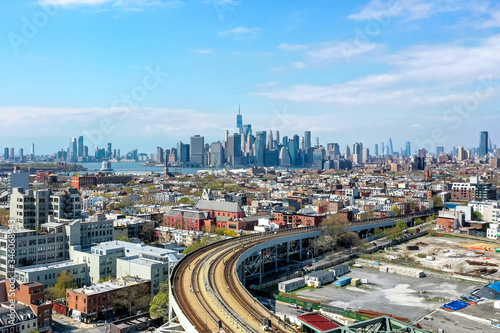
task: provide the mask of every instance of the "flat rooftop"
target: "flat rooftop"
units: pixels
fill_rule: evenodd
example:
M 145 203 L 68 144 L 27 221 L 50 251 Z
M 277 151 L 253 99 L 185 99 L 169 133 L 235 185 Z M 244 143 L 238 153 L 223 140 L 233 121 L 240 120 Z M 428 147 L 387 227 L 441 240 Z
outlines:
M 296 318 L 299 320 L 299 321 L 309 327 L 318 332 L 322 332 L 334 329 L 340 327 L 340 325 L 325 317 L 319 314 L 305 314 Z
M 15 268 L 19 271 L 28 273 L 35 272 L 46 271 L 46 270 L 70 268 L 74 266 L 78 266 L 85 265 L 85 263 L 83 262 L 77 263 L 73 261 L 69 260 L 50 264 L 45 264 L 29 266 L 19 268 Z

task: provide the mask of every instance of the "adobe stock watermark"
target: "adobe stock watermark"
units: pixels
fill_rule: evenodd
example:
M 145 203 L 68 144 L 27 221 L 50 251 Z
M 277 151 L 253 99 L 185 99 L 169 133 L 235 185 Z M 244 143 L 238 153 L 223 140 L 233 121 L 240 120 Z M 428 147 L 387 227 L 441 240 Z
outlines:
M 373 39 L 381 33 L 383 29 L 387 28 L 391 23 L 394 16 L 401 8 L 401 3 L 399 0 L 394 2 L 383 11 L 375 18 L 366 22 L 365 23 L 363 28 L 358 27 L 354 28 L 354 37 L 351 41 L 340 43 L 340 48 L 346 61 L 350 63 L 353 56 L 363 53 L 371 44 Z
M 17 32 L 11 32 L 7 34 L 7 38 L 16 56 L 18 56 L 21 47 L 27 44 L 36 37 L 43 28 L 49 24 L 50 20 L 58 14 L 60 7 L 58 1 L 54 1 L 46 4 L 39 4 L 39 10 L 35 11 L 31 17 L 21 17 L 21 29 Z
M 285 106 L 281 109 L 273 109 L 270 121 L 270 125 L 269 128 L 272 129 L 289 129 L 294 128 L 294 126 L 290 119 L 290 116 Z
M 224 16 L 226 12 L 228 12 L 233 11 L 235 7 L 239 5 L 242 2 L 239 0 L 207 0 L 212 4 L 214 8 L 217 13 L 218 17 L 221 21 L 224 20 L 225 16 Z
M 143 78 L 141 83 L 135 86 L 127 93 L 122 95 L 111 103 L 110 108 L 112 110 L 123 110 L 119 116 L 109 116 L 101 119 L 97 125 L 92 130 L 84 130 L 83 134 L 90 144 L 90 146 L 98 147 L 105 143 L 105 138 L 117 128 L 117 122 L 123 122 L 127 120 L 133 109 L 139 107 L 139 104 L 145 100 L 150 92 L 158 88 L 161 83 L 165 80 L 169 73 L 163 71 L 158 65 L 154 70 L 151 66 L 145 67 L 146 74 Z
M 416 141 L 417 147 L 424 148 L 428 151 L 435 151 L 436 147 L 442 146 L 447 142 L 448 136 L 446 133 L 450 130 L 458 130 L 477 110 L 481 103 L 490 98 L 500 87 L 500 82 L 494 82 L 492 76 L 488 75 L 483 77 L 478 78 L 478 83 L 474 89 L 474 93 L 464 97 L 462 101 L 454 104 L 445 110 L 442 119 L 447 126 L 446 128 L 439 127 L 432 130 L 429 138 Z

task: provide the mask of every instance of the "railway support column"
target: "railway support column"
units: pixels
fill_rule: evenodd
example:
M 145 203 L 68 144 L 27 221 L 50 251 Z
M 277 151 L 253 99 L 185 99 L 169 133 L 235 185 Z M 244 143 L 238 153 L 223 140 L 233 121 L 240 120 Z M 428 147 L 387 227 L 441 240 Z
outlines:
M 302 239 L 299 239 L 299 260 L 302 261 Z
M 261 285 L 263 283 L 262 278 L 263 280 L 264 263 L 263 258 L 262 251 L 263 250 L 259 251 L 259 284 Z
M 290 246 L 290 242 L 287 242 L 286 244 L 287 250 L 286 255 L 287 261 L 287 265 L 289 262 Z

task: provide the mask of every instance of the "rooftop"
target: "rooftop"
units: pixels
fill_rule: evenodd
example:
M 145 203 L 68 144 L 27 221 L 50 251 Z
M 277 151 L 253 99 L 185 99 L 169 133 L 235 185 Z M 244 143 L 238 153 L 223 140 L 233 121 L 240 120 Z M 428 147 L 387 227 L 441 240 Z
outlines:
M 77 263 L 70 260 L 66 261 L 63 261 L 52 264 L 35 265 L 23 267 L 21 268 L 15 268 L 19 271 L 29 273 L 37 271 L 42 271 L 60 268 L 62 269 L 65 268 L 69 268 L 74 266 L 78 266 L 85 265 L 85 263 Z
M 322 332 L 334 329 L 339 327 L 341 326 L 337 324 L 325 317 L 319 314 L 305 314 L 298 317 L 297 318 L 300 322 L 310 327 L 314 330 L 320 332 Z

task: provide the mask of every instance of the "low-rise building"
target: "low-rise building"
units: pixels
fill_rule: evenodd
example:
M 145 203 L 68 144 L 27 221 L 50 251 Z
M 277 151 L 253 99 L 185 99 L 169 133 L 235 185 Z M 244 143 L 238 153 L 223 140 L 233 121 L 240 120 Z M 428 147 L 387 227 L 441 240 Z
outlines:
M 66 300 L 68 308 L 72 310 L 74 314 L 80 314 L 80 320 L 88 323 L 100 319 L 105 319 L 113 317 L 116 305 L 116 299 L 119 297 L 127 297 L 126 293 L 133 293 L 132 288 L 139 294 L 149 293 L 150 287 L 150 281 L 138 278 L 127 277 L 95 284 L 81 288 L 75 289 L 67 289 L 66 294 Z
M 67 271 L 72 274 L 73 279 L 76 285 L 81 286 L 89 283 L 88 278 L 88 273 L 87 264 L 84 262 L 76 262 L 68 260 L 69 261 L 62 261 L 50 264 L 42 265 L 35 265 L 17 268 L 15 269 L 14 273 L 15 279 L 21 283 L 36 282 L 42 284 L 44 288 L 51 287 L 56 284 L 59 276 L 63 271 Z
M 34 329 L 42 332 L 51 330 L 52 320 L 52 303 L 45 300 L 45 295 L 43 285 L 36 282 L 29 282 L 27 283 L 18 283 L 13 287 L 14 292 L 7 292 L 8 300 L 13 301 L 14 300 L 20 304 L 25 305 L 30 307 L 36 317 L 36 325 L 30 325 L 32 329 L 27 331 L 31 333 Z M 0 284 L 0 288 L 4 288 L 8 291 L 11 290 L 11 285 L 9 280 L 6 280 Z M 25 328 L 28 329 L 26 322 Z M 20 329 L 24 329 L 22 325 Z

